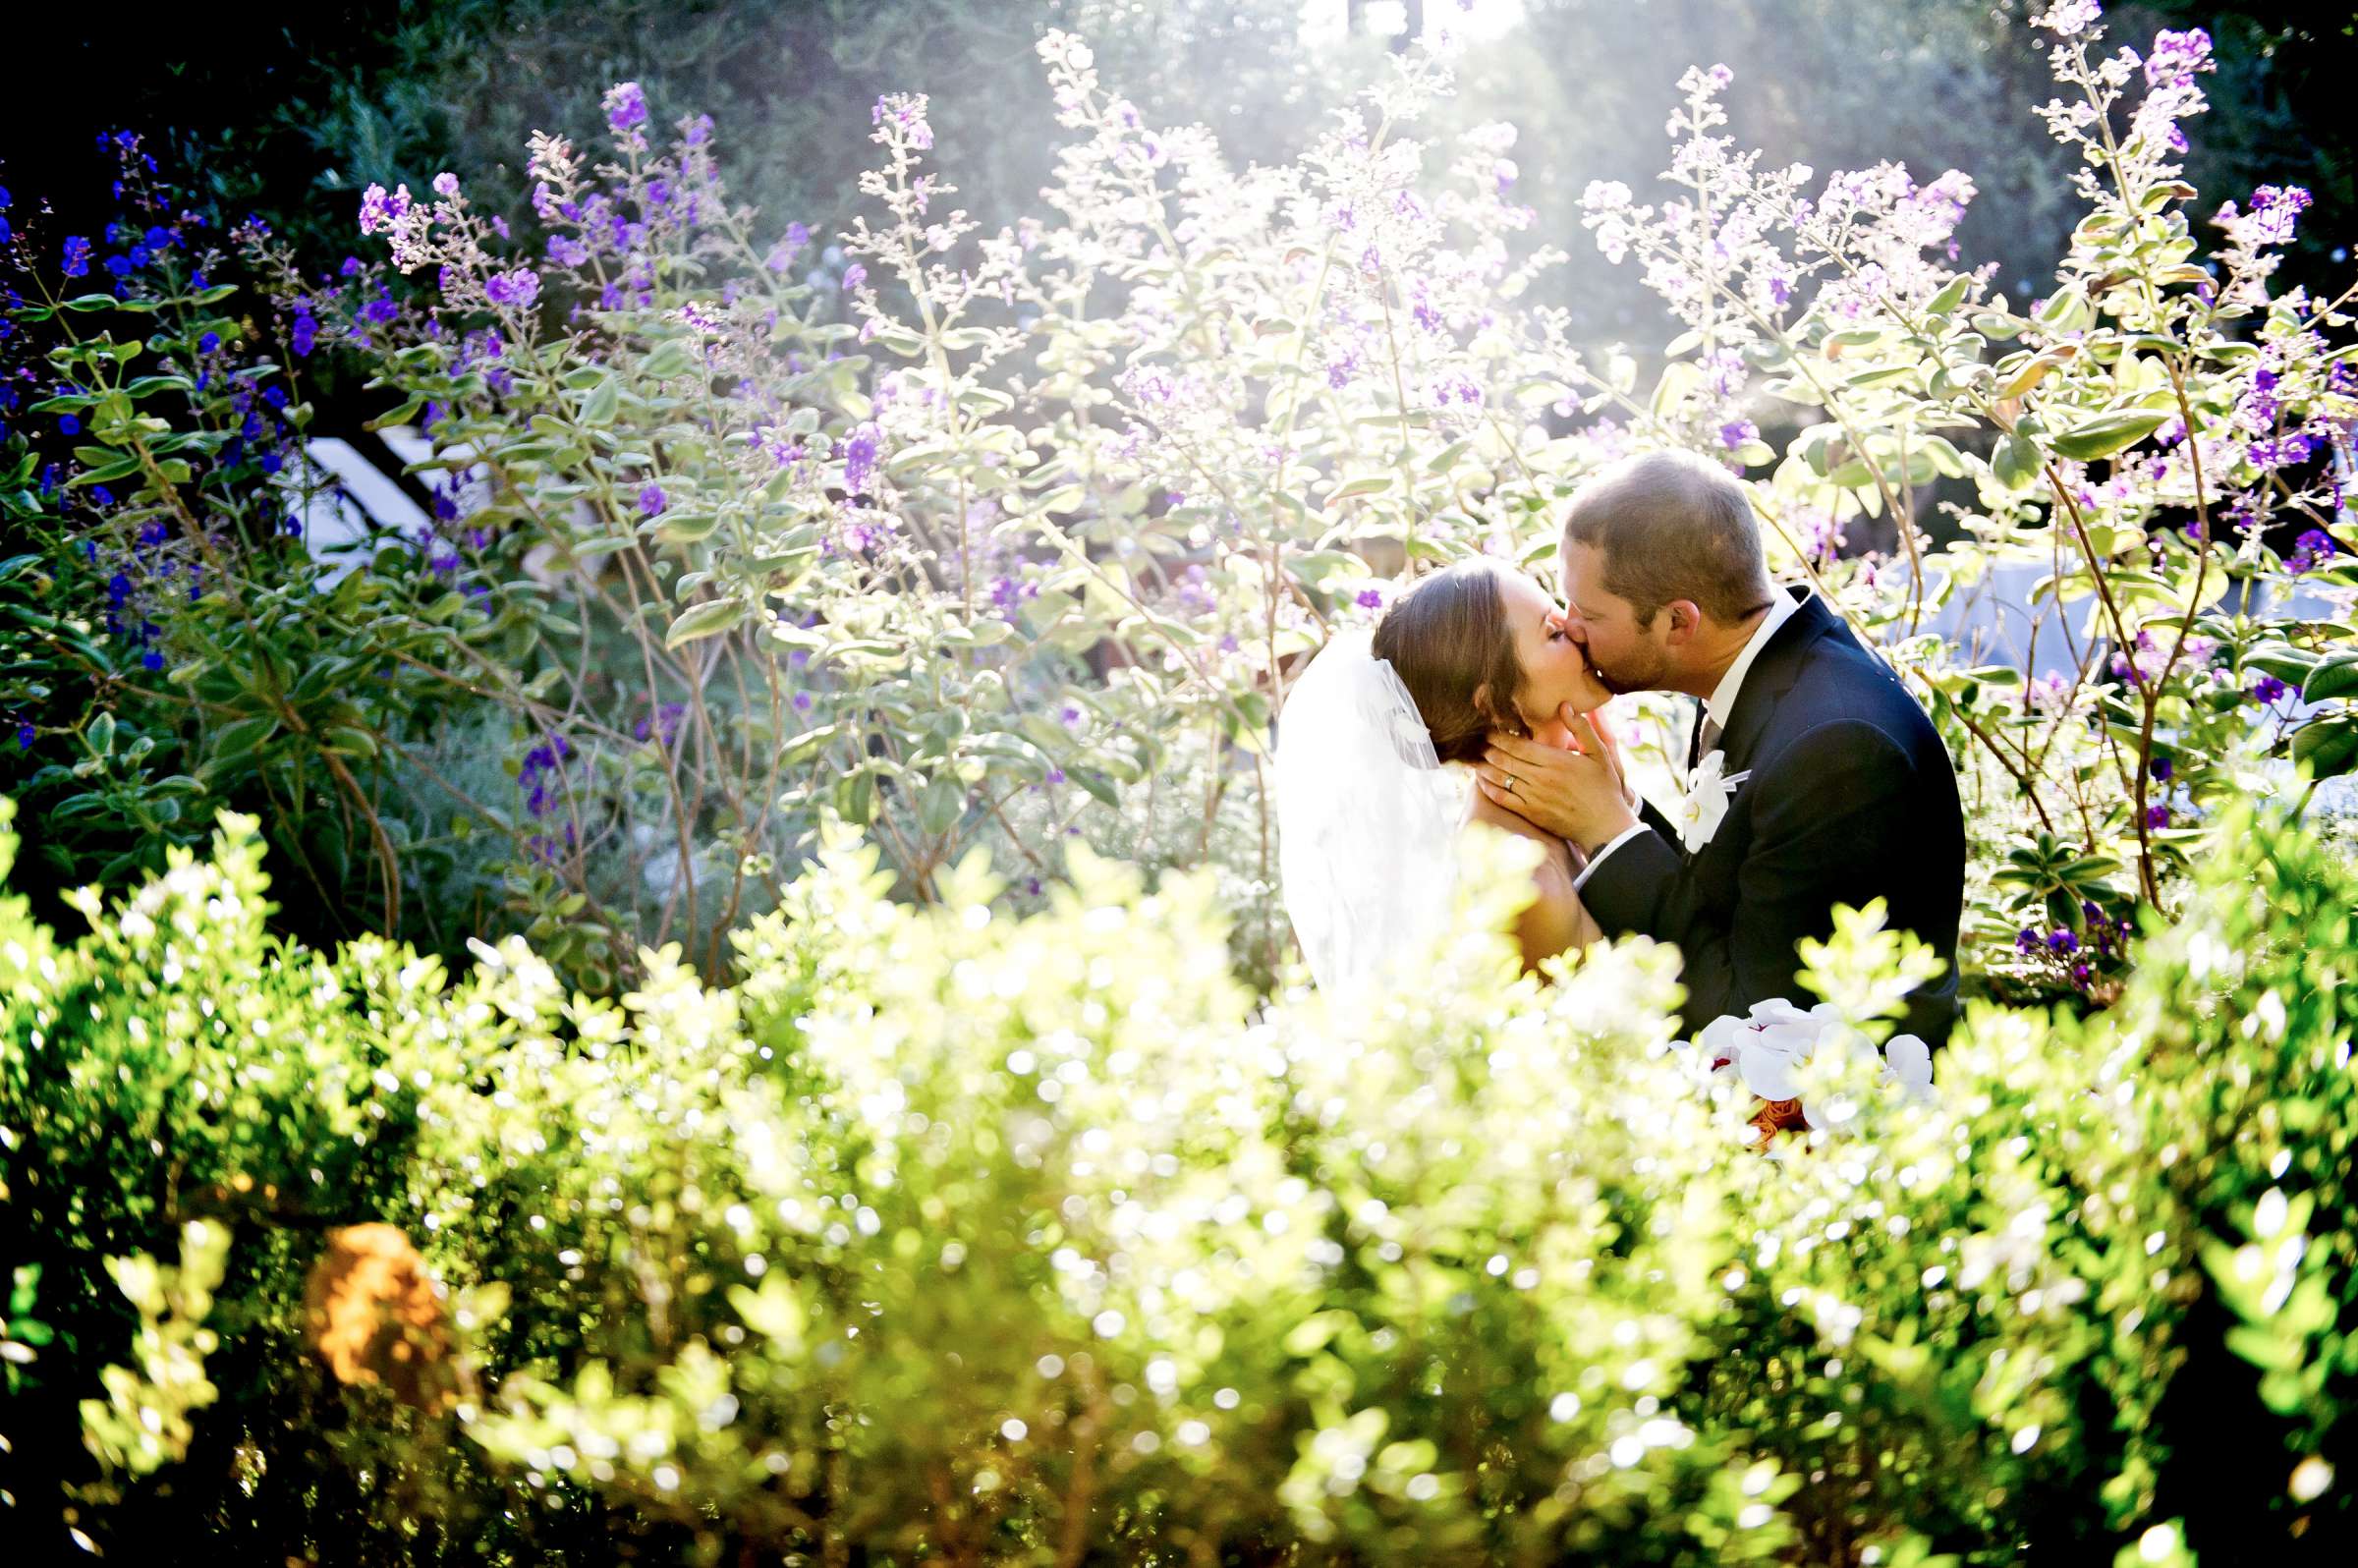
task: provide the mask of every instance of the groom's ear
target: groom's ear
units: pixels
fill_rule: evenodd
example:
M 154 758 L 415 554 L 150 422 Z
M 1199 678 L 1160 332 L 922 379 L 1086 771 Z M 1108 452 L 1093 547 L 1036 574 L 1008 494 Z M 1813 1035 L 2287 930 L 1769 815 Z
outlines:
M 1703 616 L 1699 605 L 1693 601 L 1679 599 L 1670 601 L 1664 608 L 1669 618 L 1667 641 L 1671 645 L 1680 645 L 1692 640 L 1702 630 Z

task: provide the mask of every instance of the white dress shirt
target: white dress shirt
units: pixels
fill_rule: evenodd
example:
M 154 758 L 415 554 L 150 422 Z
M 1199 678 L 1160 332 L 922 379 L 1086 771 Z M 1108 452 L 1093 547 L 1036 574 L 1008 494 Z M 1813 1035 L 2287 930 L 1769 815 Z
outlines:
M 1779 628 L 1799 609 L 1802 601 L 1780 587 L 1774 589 L 1768 610 L 1704 704 L 1704 716 L 1723 734 L 1749 670 Z M 1628 827 L 1598 850 L 1574 881 L 1575 892 L 1606 858 L 1635 835 L 1650 830 L 1642 820 Z

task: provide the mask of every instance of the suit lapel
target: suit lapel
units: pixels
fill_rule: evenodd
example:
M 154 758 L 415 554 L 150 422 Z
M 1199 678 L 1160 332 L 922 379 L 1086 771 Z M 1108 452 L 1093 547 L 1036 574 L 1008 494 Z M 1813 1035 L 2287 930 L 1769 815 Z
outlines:
M 1797 679 L 1808 651 L 1828 630 L 1841 624 L 1825 603 L 1805 588 L 1792 590 L 1800 600 L 1798 607 L 1776 631 L 1748 673 L 1719 740 L 1729 771 L 1740 771 L 1750 766 L 1752 756 L 1780 700 Z

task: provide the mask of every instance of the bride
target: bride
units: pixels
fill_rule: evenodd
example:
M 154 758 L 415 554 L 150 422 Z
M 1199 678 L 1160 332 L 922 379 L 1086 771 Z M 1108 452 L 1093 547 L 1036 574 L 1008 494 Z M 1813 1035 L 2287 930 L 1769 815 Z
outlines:
M 1576 895 L 1576 850 L 1476 791 L 1470 766 L 1495 731 L 1614 757 L 1609 742 L 1588 716 L 1608 700 L 1552 598 L 1532 579 L 1495 561 L 1474 557 L 1426 578 L 1393 603 L 1373 633 L 1349 632 L 1330 642 L 1288 695 L 1278 728 L 1276 782 L 1284 902 L 1320 988 L 1336 994 L 1370 978 L 1412 943 L 1432 939 L 1448 912 L 1457 865 L 1456 840 L 1470 822 L 1536 841 L 1544 857 L 1534 873 L 1535 897 L 1512 933 L 1527 967 L 1600 935 Z

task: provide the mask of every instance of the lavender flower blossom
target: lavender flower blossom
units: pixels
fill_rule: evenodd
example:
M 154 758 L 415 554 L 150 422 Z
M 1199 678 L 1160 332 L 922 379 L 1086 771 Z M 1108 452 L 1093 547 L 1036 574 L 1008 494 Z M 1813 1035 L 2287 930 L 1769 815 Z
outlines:
M 491 274 L 484 282 L 485 295 L 493 305 L 518 309 L 530 308 L 536 301 L 540 285 L 538 275 L 530 268 L 518 268 L 508 272 Z

